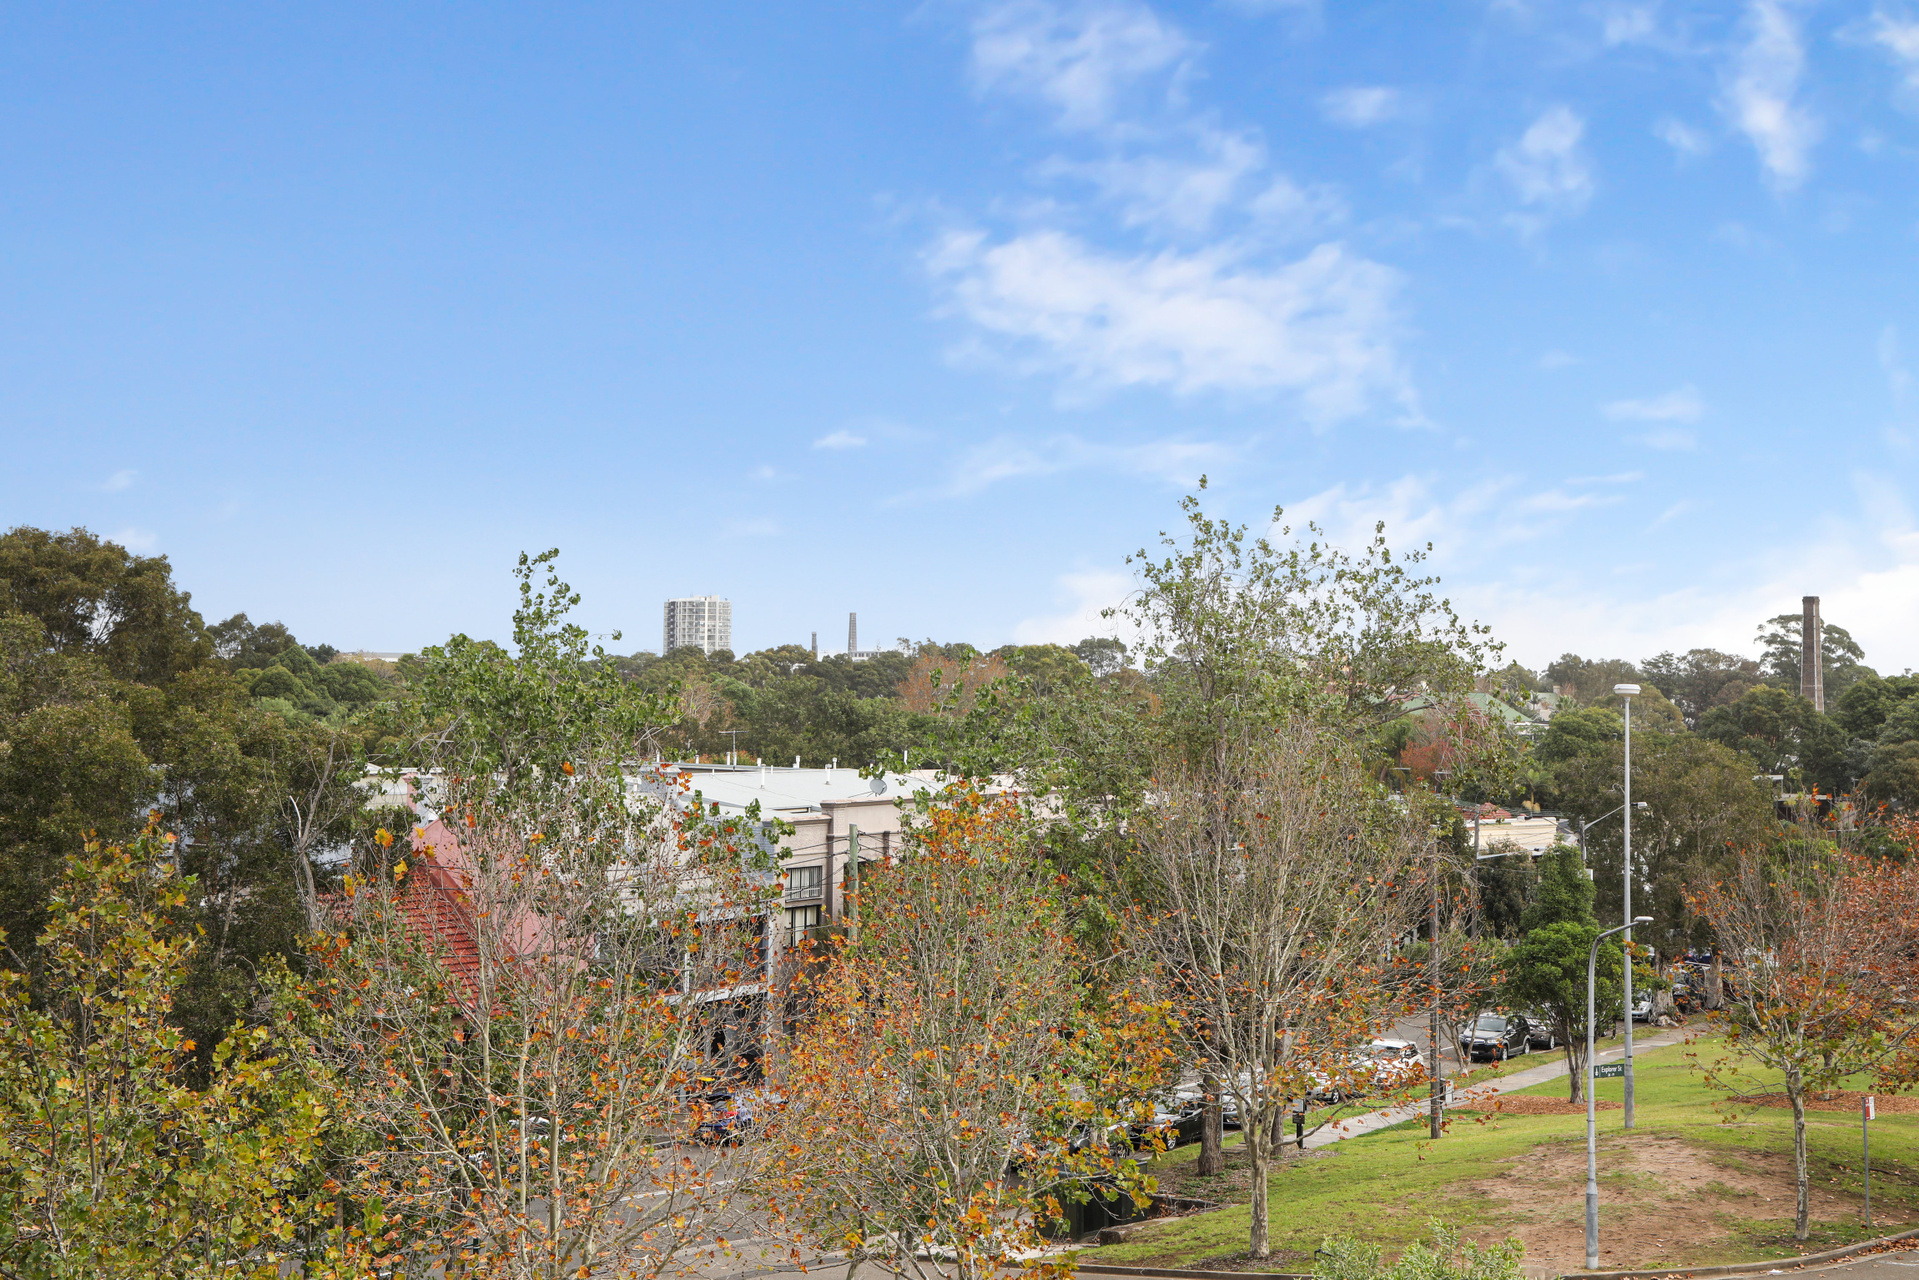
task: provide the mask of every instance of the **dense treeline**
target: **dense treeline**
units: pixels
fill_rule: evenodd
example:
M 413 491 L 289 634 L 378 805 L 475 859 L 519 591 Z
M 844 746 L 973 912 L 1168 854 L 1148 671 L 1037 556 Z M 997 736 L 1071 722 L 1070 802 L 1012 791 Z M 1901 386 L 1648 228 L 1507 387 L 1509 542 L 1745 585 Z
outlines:
M 544 556 L 523 557 L 512 646 L 458 635 L 394 665 L 366 662 L 241 615 L 208 626 L 161 557 L 140 557 L 86 533 L 17 529 L 0 538 L 0 915 L 11 959 L 0 973 L 8 1150 L 27 1154 L 0 1171 L 0 1255 L 33 1259 L 22 1275 L 201 1274 L 295 1260 L 307 1275 L 427 1274 L 456 1255 L 495 1275 L 571 1275 L 623 1257 L 662 1266 L 709 1246 L 738 1188 L 782 1188 L 796 1239 L 908 1265 L 950 1251 L 965 1276 L 995 1273 L 1033 1243 L 1043 1183 L 1115 1177 L 1112 1160 L 1074 1135 L 1126 1124 L 1177 1079 L 1200 1082 L 1203 1173 L 1221 1171 L 1220 1116 L 1230 1103 L 1250 1137 L 1255 1186 L 1292 1100 L 1352 1072 L 1365 1040 L 1413 1008 L 1527 1007 L 1579 1039 L 1586 949 L 1620 911 L 1623 721 L 1613 684 L 1635 682 L 1633 893 L 1661 952 L 1729 942 L 1737 913 L 1704 888 L 1791 870 L 1801 896 L 1741 928 L 1735 954 L 1791 956 L 1777 934 L 1816 901 L 1848 902 L 1825 941 L 1890 937 L 1877 1002 L 1910 989 L 1909 901 L 1871 891 L 1909 867 L 1919 724 L 1913 676 L 1879 677 L 1843 630 L 1827 628 L 1829 712 L 1800 700 L 1792 617 L 1765 623 L 1758 660 L 1701 650 L 1632 662 L 1564 656 L 1541 673 L 1510 664 L 1381 533 L 1356 551 L 1212 520 L 1189 498 L 1184 530 L 1134 558 L 1140 582 L 1123 611 L 1132 651 L 1109 639 L 993 650 L 927 642 L 857 663 L 788 646 L 751 654 L 607 655 L 568 616 L 578 599 Z M 915 1155 L 851 1221 L 840 1171 L 757 1147 L 697 1166 L 672 1154 L 762 1069 L 761 1040 L 793 1030 L 777 1017 L 746 1031 L 731 1008 L 747 986 L 780 983 L 764 949 L 782 889 L 763 828 L 630 784 L 636 761 L 730 752 L 779 764 L 937 765 L 965 780 L 1011 773 L 1018 787 L 997 796 L 964 781 L 922 804 L 898 864 L 861 873 L 859 907 L 794 944 L 809 996 L 790 1011 L 834 1032 L 830 1053 L 764 1055 L 789 1114 L 862 1139 L 877 1169 L 914 1126 L 979 1102 L 976 1120 L 929 1127 L 945 1173 L 921 1186 Z M 1584 848 L 1481 861 L 1476 815 L 1489 803 L 1560 812 L 1585 831 Z M 400 768 L 425 769 L 457 843 L 426 859 L 401 836 L 417 815 L 371 807 Z M 63 1147 L 75 1080 L 100 1089 L 126 1185 L 85 1172 L 93 1155 Z M 1028 1062 L 1001 1081 L 898 1065 L 882 1013 L 912 1029 L 911 1063 Z M 1856 991 L 1834 1004 L 1827 1056 L 1862 1019 Z M 468 911 L 467 954 L 422 920 Z M 1249 1228 L 1255 1258 L 1270 1248 L 1262 1193 Z M 1629 961 L 1607 951 L 1605 984 Z

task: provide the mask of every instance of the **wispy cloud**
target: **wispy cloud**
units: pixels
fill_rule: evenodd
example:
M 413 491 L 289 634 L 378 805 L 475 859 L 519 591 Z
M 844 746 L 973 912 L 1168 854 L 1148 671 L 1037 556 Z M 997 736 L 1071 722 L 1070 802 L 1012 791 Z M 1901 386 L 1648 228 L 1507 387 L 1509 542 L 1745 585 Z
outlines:
M 841 429 L 830 433 L 813 441 L 812 447 L 816 449 L 837 450 L 845 450 L 863 447 L 869 443 L 868 439 L 849 430 Z
M 1040 167 L 1042 177 L 1082 179 L 1096 187 L 1102 197 L 1117 206 L 1124 224 L 1178 234 L 1208 234 L 1229 212 L 1251 227 L 1293 237 L 1316 234 L 1344 220 L 1346 206 L 1337 193 L 1326 187 L 1302 187 L 1270 169 L 1266 147 L 1256 135 L 1195 123 L 1150 153 L 1112 153 L 1087 162 L 1055 158 Z
M 1706 154 L 1711 148 L 1711 139 L 1703 132 L 1673 117 L 1667 117 L 1660 120 L 1654 127 L 1655 136 L 1669 145 L 1682 158 L 1694 158 Z
M 1882 10 L 1874 14 L 1867 28 L 1868 39 L 1886 52 L 1901 72 L 1903 78 L 1902 91 L 1908 99 L 1919 102 L 1919 19 L 1895 17 Z
M 967 496 L 1004 481 L 1050 476 L 1075 470 L 1097 470 L 1152 479 L 1187 489 L 1195 485 L 1201 475 L 1234 461 L 1238 452 L 1230 446 L 1216 442 L 1168 438 L 1133 444 L 1100 443 L 1065 434 L 1038 441 L 1001 436 L 969 450 L 955 465 L 946 491 L 949 496 Z
M 1166 23 L 1146 4 L 1124 0 L 1084 0 L 1070 5 L 1043 0 L 1014 0 L 989 7 L 974 21 L 972 55 L 974 81 L 982 90 L 1013 93 L 1038 100 L 1052 109 L 1061 128 L 1089 131 L 1111 123 L 1128 94 L 1144 79 L 1179 67 L 1198 49 L 1181 31 Z
M 1703 415 L 1706 405 L 1696 389 L 1689 385 L 1655 396 L 1639 399 L 1621 399 L 1610 402 L 1602 408 L 1605 416 L 1616 421 L 1672 422 L 1695 422 Z
M 1809 110 L 1795 100 L 1804 71 L 1805 53 L 1799 29 L 1783 0 L 1751 0 L 1747 12 L 1748 39 L 1735 55 L 1722 83 L 1721 111 L 1754 145 L 1769 180 L 1780 191 L 1800 186 L 1810 172 L 1810 153 L 1820 131 Z
M 158 540 L 156 532 L 136 527 L 126 527 L 110 535 L 108 541 L 118 544 L 137 554 L 149 554 L 157 548 Z
M 928 268 L 947 291 L 950 310 L 1011 344 L 1022 359 L 1058 371 L 1091 388 L 1158 387 L 1184 393 L 1207 391 L 1276 391 L 1296 393 L 1311 416 L 1326 422 L 1356 415 L 1383 393 L 1399 394 L 1404 382 L 1392 344 L 1398 274 L 1330 243 L 1296 261 L 1268 268 L 1241 261 L 1228 249 L 1123 256 L 1104 252 L 1059 231 L 1037 231 L 995 243 L 981 232 L 951 232 L 928 254 Z
M 98 486 L 102 492 L 120 492 L 130 489 L 134 484 L 138 476 L 138 471 L 131 469 L 123 469 L 115 472 Z
M 1408 103 L 1402 90 L 1382 86 L 1349 86 L 1329 92 L 1320 99 L 1321 112 L 1333 123 L 1352 128 L 1366 128 L 1402 118 L 1408 111 Z
M 1553 213 L 1576 214 L 1584 209 L 1593 195 L 1594 184 L 1590 163 L 1581 149 L 1585 126 L 1580 117 L 1568 107 L 1559 104 L 1544 111 L 1513 144 L 1498 151 L 1494 163 L 1524 204 Z
M 1128 574 L 1112 570 L 1091 570 L 1062 574 L 1056 581 L 1060 608 L 1055 612 L 1024 619 L 1014 626 L 1013 639 L 1020 644 L 1060 643 L 1070 644 L 1091 636 L 1116 636 L 1129 642 L 1133 637 L 1121 618 L 1107 620 L 1101 616 L 1104 610 L 1120 605 L 1136 585 Z
M 1688 452 L 1698 449 L 1698 437 L 1696 432 L 1685 428 L 1667 426 L 1654 428 L 1631 437 L 1634 442 L 1655 450 L 1666 452 Z
M 1657 5 L 1652 3 L 1609 3 L 1600 10 L 1601 38 L 1605 45 L 1610 46 L 1648 40 L 1657 33 Z

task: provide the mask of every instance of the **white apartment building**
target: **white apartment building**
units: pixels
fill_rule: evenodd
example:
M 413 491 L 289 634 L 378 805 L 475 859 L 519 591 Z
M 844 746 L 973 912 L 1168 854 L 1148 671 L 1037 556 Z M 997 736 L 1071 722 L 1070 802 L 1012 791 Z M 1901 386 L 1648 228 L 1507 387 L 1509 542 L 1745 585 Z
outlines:
M 731 650 L 731 601 L 715 596 L 670 599 L 665 602 L 662 655 L 687 646 L 696 646 L 709 655 L 719 649 Z

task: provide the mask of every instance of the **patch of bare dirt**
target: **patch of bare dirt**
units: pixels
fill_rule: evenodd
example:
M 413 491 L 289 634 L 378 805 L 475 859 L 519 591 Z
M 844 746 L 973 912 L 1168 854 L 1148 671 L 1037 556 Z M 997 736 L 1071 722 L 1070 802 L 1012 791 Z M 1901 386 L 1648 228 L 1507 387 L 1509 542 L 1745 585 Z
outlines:
M 1849 1090 L 1836 1090 L 1807 1094 L 1805 1105 L 1807 1110 L 1858 1113 L 1863 1093 Z M 1919 1114 L 1919 1096 L 1876 1094 L 1875 1111 L 1890 1114 Z M 1729 1102 L 1740 1105 L 1788 1108 L 1791 1104 L 1788 1095 L 1782 1092 L 1750 1095 L 1731 1095 Z
M 1452 1109 L 1460 1111 L 1489 1112 L 1504 1115 L 1549 1115 L 1586 1114 L 1585 1102 L 1573 1103 L 1563 1098 L 1532 1095 L 1494 1095 L 1488 1098 L 1457 1105 Z M 1622 1103 L 1599 1099 L 1594 1106 L 1601 1111 L 1621 1109 Z
M 1646 1269 L 1725 1260 L 1733 1254 L 1752 1251 L 1734 1229 L 1740 1220 L 1777 1220 L 1788 1231 L 1795 1206 L 1790 1156 L 1745 1152 L 1734 1156 L 1700 1150 L 1677 1138 L 1650 1134 L 1605 1139 L 1599 1150 L 1601 1269 Z M 1511 1160 L 1505 1173 L 1461 1188 L 1499 1202 L 1510 1229 L 1485 1235 L 1485 1244 L 1511 1233 L 1526 1245 L 1525 1263 L 1564 1271 L 1584 1269 L 1584 1141 L 1544 1143 Z M 1816 1184 L 1812 1189 L 1811 1217 L 1830 1221 L 1856 1214 L 1856 1203 Z M 1895 1213 L 1883 1216 L 1883 1229 L 1890 1234 L 1906 1225 Z

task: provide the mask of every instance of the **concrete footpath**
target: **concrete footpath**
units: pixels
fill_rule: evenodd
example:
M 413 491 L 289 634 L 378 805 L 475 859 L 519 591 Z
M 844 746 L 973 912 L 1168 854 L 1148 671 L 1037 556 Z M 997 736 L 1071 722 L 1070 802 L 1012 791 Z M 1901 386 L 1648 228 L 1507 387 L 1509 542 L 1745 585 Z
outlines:
M 1417 1102 L 1334 1121 L 1307 1135 L 1304 1146 L 1312 1149 L 1385 1128 L 1428 1113 L 1428 1103 L 1423 1099 Z M 1536 1052 L 1553 1055 L 1551 1061 L 1460 1089 L 1454 1094 L 1454 1106 L 1523 1089 L 1565 1077 L 1569 1071 L 1562 1051 L 1556 1049 Z M 1635 1036 L 1635 1054 L 1683 1042 L 1687 1033 L 1683 1028 L 1666 1028 Z M 1614 1062 L 1623 1059 L 1623 1048 L 1599 1051 L 1594 1058 L 1596 1063 Z

